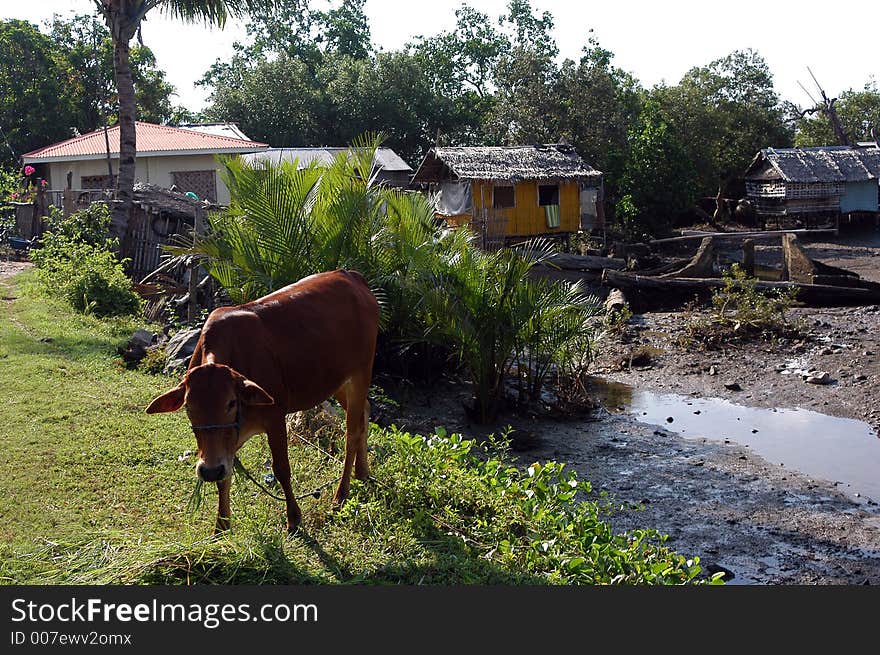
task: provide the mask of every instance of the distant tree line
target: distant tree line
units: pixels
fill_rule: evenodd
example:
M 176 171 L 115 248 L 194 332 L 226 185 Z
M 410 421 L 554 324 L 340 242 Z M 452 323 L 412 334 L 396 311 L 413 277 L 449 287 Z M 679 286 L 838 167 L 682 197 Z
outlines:
M 739 51 L 688 71 L 677 84 L 644 88 L 633 75 L 613 65 L 614 56 L 588 31 L 579 60 L 559 60 L 551 12 L 536 13 L 528 0 L 511 0 L 502 16 L 492 17 L 465 3 L 456 12 L 455 29 L 417 38 L 398 50 L 384 51 L 373 44 L 363 0 L 339 0 L 327 11 L 312 9 L 308 0 L 282 0 L 280 9 L 251 13 L 245 42 L 235 44 L 235 55 L 212 65 L 199 83 L 210 91 L 210 103 L 198 119 L 236 122 L 249 137 L 283 148 L 347 144 L 364 132 L 383 132 L 388 144 L 414 166 L 439 137 L 441 145 L 485 145 L 568 141 L 592 165 L 606 173 L 606 209 L 632 235 L 661 232 L 705 197 L 740 194 L 734 182 L 760 148 L 833 144 L 835 137 L 825 114 L 805 114 L 775 94 L 772 75 L 764 59 L 753 50 Z M 9 164 L 24 151 L 70 136 L 72 127 L 84 132 L 114 121 L 115 107 L 110 39 L 103 23 L 89 16 L 54 20 L 45 33 L 22 21 L 0 22 L 0 157 Z M 139 119 L 163 123 L 196 118 L 170 102 L 173 94 L 148 47 L 132 49 Z M 880 128 L 880 93 L 874 81 L 861 90 L 841 93 L 834 107 L 852 141 L 869 140 L 872 126 Z

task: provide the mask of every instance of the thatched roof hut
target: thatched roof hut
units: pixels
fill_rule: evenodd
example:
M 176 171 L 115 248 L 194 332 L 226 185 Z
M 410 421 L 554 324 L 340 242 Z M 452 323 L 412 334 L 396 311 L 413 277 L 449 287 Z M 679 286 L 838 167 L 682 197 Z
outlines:
M 860 212 L 876 213 L 878 209 L 878 194 L 880 187 L 880 149 L 873 144 L 865 146 L 834 146 L 782 149 L 768 148 L 760 150 L 744 174 L 747 195 L 755 204 L 759 216 L 836 216 Z
M 880 179 L 880 148 L 875 147 L 827 146 L 817 147 L 777 149 L 771 148 L 761 149 L 746 172 L 745 179 L 780 179 L 787 182 L 802 183 L 843 182 L 858 182 Z
M 572 146 L 565 144 L 545 144 L 522 146 L 437 147 L 429 151 L 413 177 L 413 184 L 427 186 L 436 201 L 438 216 L 455 225 L 470 223 L 482 233 L 485 241 L 503 242 L 509 238 L 538 235 L 565 236 L 582 229 L 589 230 L 602 226 L 604 219 L 602 208 L 602 173 L 584 162 Z
M 585 163 L 572 146 L 563 144 L 549 144 L 545 145 L 462 147 L 434 147 L 426 156 L 413 178 L 413 183 L 440 182 L 452 178 L 467 180 L 480 180 L 517 182 L 530 180 L 539 181 L 559 180 L 596 182 L 597 187 L 603 174 Z

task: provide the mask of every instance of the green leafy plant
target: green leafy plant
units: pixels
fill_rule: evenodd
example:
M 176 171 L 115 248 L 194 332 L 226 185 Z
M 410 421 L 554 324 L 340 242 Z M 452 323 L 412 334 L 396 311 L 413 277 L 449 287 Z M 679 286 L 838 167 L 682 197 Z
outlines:
M 600 321 L 596 320 L 603 308 L 596 296 L 587 293 L 585 285 L 579 281 L 574 283 L 558 282 L 545 279 L 529 279 L 517 287 L 521 302 L 517 303 L 517 312 L 520 322 L 515 352 L 520 400 L 539 401 L 546 381 L 554 369 L 564 377 L 575 376 L 592 360 L 600 330 Z
M 119 260 L 115 253 L 116 241 L 108 238 L 109 213 L 103 204 L 94 204 L 88 209 L 64 219 L 57 210 L 49 218 L 50 230 L 43 234 L 39 247 L 31 251 L 31 258 L 38 269 L 37 277 L 46 292 L 63 298 L 79 311 L 100 316 L 133 315 L 141 310 L 141 300 L 133 290 L 124 270 L 125 262 Z
M 710 312 L 706 315 L 697 314 L 692 309 L 687 313 L 691 318 L 687 321 L 686 340 L 699 342 L 708 347 L 717 347 L 723 343 L 754 338 L 768 338 L 799 335 L 803 326 L 787 321 L 786 313 L 796 303 L 797 289 L 793 288 L 783 291 L 762 292 L 758 287 L 756 278 L 748 276 L 739 264 L 734 263 L 724 274 L 724 286 L 713 292 Z

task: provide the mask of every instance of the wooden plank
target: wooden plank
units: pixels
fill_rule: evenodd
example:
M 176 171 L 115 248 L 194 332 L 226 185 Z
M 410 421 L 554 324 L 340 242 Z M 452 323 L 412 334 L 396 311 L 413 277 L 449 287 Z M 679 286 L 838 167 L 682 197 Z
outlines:
M 705 297 L 716 289 L 724 287 L 727 281 L 720 278 L 666 278 L 660 279 L 605 269 L 602 277 L 603 283 L 610 287 L 620 289 L 630 297 L 632 293 L 638 293 L 643 305 L 654 306 L 669 306 L 679 303 L 695 296 Z M 835 286 L 820 284 L 802 284 L 794 282 L 785 282 L 757 281 L 756 288 L 762 291 L 782 291 L 794 288 L 798 289 L 797 300 L 809 306 L 822 307 L 870 305 L 880 303 L 880 289 Z
M 707 232 L 683 230 L 682 236 L 651 240 L 648 244 L 652 246 L 681 243 L 692 241 L 698 241 L 705 237 L 710 236 L 718 240 L 726 240 L 739 241 L 747 238 L 759 241 L 763 241 L 780 239 L 785 234 L 793 234 L 801 236 L 813 236 L 836 235 L 838 230 L 831 228 L 826 229 L 801 229 L 762 231 L 739 232 Z
M 626 261 L 622 259 L 589 255 L 580 255 L 565 253 L 556 253 L 547 260 L 549 266 L 553 266 L 567 270 L 601 270 L 607 268 L 617 270 L 622 270 L 626 268 Z

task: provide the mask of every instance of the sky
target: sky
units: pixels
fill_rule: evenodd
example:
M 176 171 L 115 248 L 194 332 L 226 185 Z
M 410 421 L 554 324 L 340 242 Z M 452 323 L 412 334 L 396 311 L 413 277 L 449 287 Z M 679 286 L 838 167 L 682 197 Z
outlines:
M 772 72 L 779 96 L 804 108 L 813 104 L 799 83 L 818 96 L 806 67 L 810 68 L 831 98 L 848 89 L 860 89 L 872 79 L 880 83 L 880 51 L 876 50 L 880 31 L 880 0 L 846 0 L 834 12 L 828 6 L 802 0 L 743 0 L 723 4 L 690 0 L 647 1 L 643 0 L 531 0 L 534 9 L 551 11 L 555 20 L 554 33 L 562 58 L 578 59 L 592 29 L 601 46 L 615 53 L 614 64 L 631 73 L 647 87 L 664 81 L 675 85 L 691 67 L 705 65 L 736 50 L 751 48 L 762 54 Z M 175 22 L 154 11 L 142 27 L 144 41 L 153 51 L 161 68 L 178 91 L 177 103 L 197 112 L 205 107 L 208 91 L 193 85 L 216 60 L 231 57 L 233 42 L 245 38 L 244 24 L 230 21 L 224 30 Z M 426 36 L 454 28 L 454 12 L 463 0 L 367 0 L 366 8 L 374 44 L 384 50 L 396 50 L 419 34 Z M 40 24 L 54 14 L 91 13 L 94 7 L 92 0 L 0 0 L 0 19 L 17 18 Z M 503 12 L 508 0 L 471 0 L 467 3 L 494 18 Z M 312 0 L 316 9 L 327 9 L 330 0 Z

